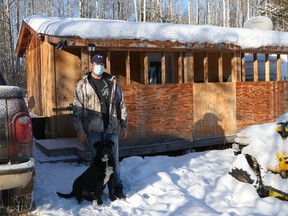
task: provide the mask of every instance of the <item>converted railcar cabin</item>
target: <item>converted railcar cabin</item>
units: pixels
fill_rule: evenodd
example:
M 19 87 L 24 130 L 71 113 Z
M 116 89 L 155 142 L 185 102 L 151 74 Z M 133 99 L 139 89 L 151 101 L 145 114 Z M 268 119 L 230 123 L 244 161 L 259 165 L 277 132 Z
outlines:
M 73 92 L 77 82 L 88 70 L 88 66 L 91 56 L 97 53 L 106 56 L 106 71 L 117 77 L 125 96 L 129 117 L 128 138 L 120 141 L 121 155 L 134 155 L 193 148 L 230 142 L 237 132 L 249 125 L 274 121 L 281 114 L 288 111 L 287 76 L 288 33 L 284 32 L 204 26 L 200 26 L 160 23 L 148 23 L 78 18 L 62 18 L 31 16 L 23 21 L 17 45 L 17 56 L 26 58 L 28 104 L 30 112 L 47 118 L 45 133 L 45 138 L 76 137 L 72 122 L 70 105 L 73 101 Z

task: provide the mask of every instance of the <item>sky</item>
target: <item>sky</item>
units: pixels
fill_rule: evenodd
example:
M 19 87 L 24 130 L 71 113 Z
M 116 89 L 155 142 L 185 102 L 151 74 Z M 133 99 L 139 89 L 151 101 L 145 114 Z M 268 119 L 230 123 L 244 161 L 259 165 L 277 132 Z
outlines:
M 193 215 L 202 216 L 216 216 L 255 215 L 283 216 L 288 214 L 288 202 L 272 197 L 260 198 L 252 184 L 240 182 L 228 173 L 235 168 L 247 170 L 245 158 L 241 154 L 235 157 L 233 149 L 193 152 L 175 157 L 162 155 L 141 157 L 135 156 L 124 158 L 121 162 L 121 177 L 123 181 L 127 198 L 123 200 L 109 201 L 107 187 L 104 191 L 103 197 L 104 205 L 98 206 L 96 202 L 84 201 L 80 206 L 75 198 L 65 199 L 59 197 L 55 192 L 70 193 L 73 182 L 88 166 L 84 164 L 59 162 L 53 163 L 41 163 L 36 159 L 44 156 L 39 150 L 35 148 L 36 172 L 34 194 L 35 207 L 32 211 L 32 215 L 55 216 L 91 216 L 95 215 L 112 216 L 160 216 L 165 215 L 174 216 L 189 216 Z M 250 126 L 241 131 L 237 135 L 236 141 L 250 144 L 243 148 L 243 153 L 253 155 L 259 161 L 264 184 L 287 192 L 287 179 L 283 179 L 278 175 L 267 171 L 267 167 L 277 167 L 277 151 L 288 154 L 288 140 L 283 140 L 276 131 L 277 122 L 288 121 L 288 112 L 274 122 Z

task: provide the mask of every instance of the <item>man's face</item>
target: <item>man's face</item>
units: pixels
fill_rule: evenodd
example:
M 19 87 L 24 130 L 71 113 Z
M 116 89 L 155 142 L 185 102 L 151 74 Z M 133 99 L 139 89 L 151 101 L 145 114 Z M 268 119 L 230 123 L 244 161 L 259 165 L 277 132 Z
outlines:
M 96 65 L 101 65 L 105 67 L 105 64 L 100 62 L 99 63 L 93 62 L 91 63 L 90 64 L 90 70 L 93 70 L 95 64 Z

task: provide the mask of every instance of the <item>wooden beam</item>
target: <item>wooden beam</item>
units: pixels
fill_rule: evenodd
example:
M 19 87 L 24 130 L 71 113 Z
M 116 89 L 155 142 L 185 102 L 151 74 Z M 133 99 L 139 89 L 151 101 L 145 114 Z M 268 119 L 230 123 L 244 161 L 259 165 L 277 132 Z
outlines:
M 189 56 L 188 52 L 185 52 L 185 56 L 183 60 L 184 64 L 184 83 L 188 83 L 189 82 L 188 78 L 189 68 L 188 70 L 189 64 Z
M 257 53 L 254 53 L 253 56 L 253 65 L 254 77 L 254 81 L 258 81 L 258 60 Z
M 269 54 L 265 54 L 265 81 L 270 81 L 270 67 Z
M 280 54 L 277 54 L 277 81 L 281 81 L 281 58 Z
M 245 61 L 245 54 L 243 53 L 241 53 L 241 81 L 244 82 L 246 81 L 246 76 Z
M 183 83 L 182 68 L 183 68 L 182 63 L 183 58 L 182 53 L 183 52 L 180 52 L 178 58 L 178 64 L 177 62 L 178 68 L 177 66 L 178 70 L 178 83 Z
M 144 84 L 148 84 L 148 75 L 149 65 L 148 56 L 146 52 L 144 54 Z
M 223 54 L 224 53 L 220 52 L 220 56 L 218 58 L 218 82 L 223 82 Z
M 67 40 L 67 46 L 78 47 L 86 46 L 90 43 L 94 43 L 97 48 L 98 49 L 110 47 L 114 50 L 121 50 L 129 48 L 130 50 L 139 51 L 141 50 L 150 51 L 152 50 L 161 52 L 162 51 L 168 52 L 177 50 L 178 51 L 184 52 L 188 49 L 198 50 L 199 51 L 203 50 L 216 51 L 223 51 L 227 50 L 236 51 L 241 51 L 247 53 L 255 52 L 260 53 L 265 53 L 263 52 L 272 53 L 280 53 L 287 54 L 288 46 L 268 46 L 256 48 L 251 48 L 247 49 L 234 44 L 221 43 L 197 42 L 184 42 L 174 41 L 176 42 L 168 41 L 153 41 L 137 39 L 87 39 L 72 37 L 49 36 L 45 35 L 45 41 L 56 44 L 61 40 Z
M 236 66 L 236 81 L 239 82 L 241 81 L 241 64 L 242 66 L 241 61 L 241 53 L 239 52 L 235 52 L 235 62 L 236 60 L 235 64 L 236 62 L 235 68 Z
M 81 50 L 81 70 L 83 74 L 86 74 L 89 70 L 89 56 L 87 47 L 82 47 Z
M 189 52 L 189 79 L 191 83 L 194 83 L 194 73 L 195 75 L 194 66 L 194 52 Z
M 237 77 L 236 73 L 237 75 L 236 62 L 236 54 L 234 51 L 233 56 L 231 60 L 231 81 L 233 82 L 237 82 Z
M 139 68 L 140 72 L 139 70 L 140 74 L 140 83 L 143 84 L 144 84 L 144 53 L 146 52 L 140 52 L 139 59 L 140 65 L 140 70 Z
M 203 54 L 205 55 L 203 61 L 204 75 L 204 83 L 208 83 L 208 53 L 206 52 Z
M 184 63 L 184 83 L 194 82 L 194 63 L 193 52 L 191 51 L 187 51 L 185 52 Z
M 108 50 L 106 56 L 106 67 L 107 73 L 111 74 L 111 54 L 110 50 Z
M 161 83 L 164 84 L 166 83 L 166 57 L 165 52 L 162 52 L 161 55 Z
M 126 53 L 126 85 L 130 85 L 131 80 L 130 75 L 130 53 L 128 50 Z

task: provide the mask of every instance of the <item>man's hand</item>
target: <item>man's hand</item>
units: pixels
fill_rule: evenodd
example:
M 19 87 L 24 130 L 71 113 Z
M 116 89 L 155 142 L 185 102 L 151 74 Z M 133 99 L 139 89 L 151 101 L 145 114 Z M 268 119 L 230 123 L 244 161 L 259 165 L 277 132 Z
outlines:
M 83 130 L 79 130 L 78 132 L 77 130 L 77 137 L 80 141 L 81 143 L 85 143 L 87 136 L 87 135 Z
M 123 127 L 121 127 L 120 132 L 120 137 L 121 139 L 125 139 L 127 136 L 127 128 Z

